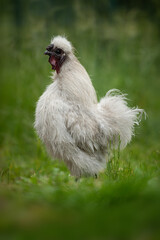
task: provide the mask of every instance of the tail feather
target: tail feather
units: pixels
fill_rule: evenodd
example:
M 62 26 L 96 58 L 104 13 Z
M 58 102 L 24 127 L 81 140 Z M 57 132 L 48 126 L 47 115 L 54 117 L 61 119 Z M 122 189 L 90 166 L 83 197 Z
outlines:
M 113 89 L 109 91 L 108 91 L 105 97 L 101 99 L 101 100 L 98 104 L 98 110 L 100 113 L 104 121 L 104 124 L 106 121 L 106 127 L 107 129 L 109 125 L 110 131 L 110 139 L 113 146 L 114 143 L 114 147 L 118 147 L 119 143 L 119 137 L 120 139 L 120 148 L 124 148 L 131 140 L 131 139 L 134 134 L 134 126 L 139 124 L 142 118 L 143 113 L 145 114 L 144 110 L 143 109 L 135 108 L 129 108 L 127 105 L 127 101 L 126 94 L 121 94 L 120 90 Z

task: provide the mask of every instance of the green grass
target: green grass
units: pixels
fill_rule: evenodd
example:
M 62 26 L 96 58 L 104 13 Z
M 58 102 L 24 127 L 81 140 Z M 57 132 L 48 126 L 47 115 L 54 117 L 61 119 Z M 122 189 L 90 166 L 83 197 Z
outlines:
M 0 45 L 1 54 L 0 61 L 0 232 L 3 239 L 11 239 L 48 238 L 52 235 L 54 239 L 130 239 L 159 239 L 160 233 L 159 226 L 160 220 L 160 149 L 159 136 L 160 132 L 159 91 L 160 87 L 159 76 L 160 51 L 159 34 L 156 26 L 145 18 L 142 18 L 135 14 L 116 14 L 112 21 L 102 20 L 94 24 L 95 19 L 91 11 L 88 22 L 80 18 L 73 24 L 73 28 L 58 26 L 54 22 L 44 33 L 45 20 L 31 17 L 27 23 L 18 31 L 13 24 L 8 15 L 4 15 L 1 22 L 0 31 L 2 37 Z M 122 153 L 115 152 L 110 158 L 105 170 L 97 179 L 91 178 L 83 178 L 77 182 L 70 175 L 64 164 L 50 158 L 35 133 L 33 128 L 35 105 L 39 97 L 50 82 L 50 67 L 43 53 L 52 33 L 56 35 L 65 33 L 73 43 L 77 50 L 76 54 L 87 69 L 91 76 L 99 98 L 112 88 L 118 88 L 123 92 L 128 94 L 130 107 L 137 105 L 145 110 L 149 116 L 136 129 L 136 136 Z M 19 39 L 16 34 L 20 34 Z

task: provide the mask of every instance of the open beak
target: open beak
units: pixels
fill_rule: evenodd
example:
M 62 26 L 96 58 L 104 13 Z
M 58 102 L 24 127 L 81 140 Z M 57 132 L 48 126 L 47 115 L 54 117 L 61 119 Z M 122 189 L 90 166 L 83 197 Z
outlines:
M 44 54 L 47 55 L 51 56 L 52 55 L 52 51 L 54 47 L 54 46 L 55 45 L 51 44 L 46 47 L 46 52 L 45 50 Z
M 44 53 L 45 55 L 49 55 L 50 57 L 51 53 L 51 51 L 50 53 L 47 49 Z

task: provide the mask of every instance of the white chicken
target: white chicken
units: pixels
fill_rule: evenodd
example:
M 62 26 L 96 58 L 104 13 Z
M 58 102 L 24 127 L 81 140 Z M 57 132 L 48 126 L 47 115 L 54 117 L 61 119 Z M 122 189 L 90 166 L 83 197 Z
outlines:
M 46 49 L 45 54 L 49 56 L 49 61 L 52 66 L 52 69 L 56 70 L 52 78 L 54 81 L 47 88 L 38 101 L 35 116 L 35 128 L 40 138 L 53 158 L 63 160 L 66 164 L 72 175 L 78 178 L 82 176 L 95 176 L 105 168 L 107 153 L 110 147 L 117 147 L 120 140 L 120 149 L 124 148 L 130 141 L 133 134 L 134 125 L 139 123 L 141 114 L 144 110 L 136 108 L 129 108 L 127 105 L 125 96 L 121 94 L 116 90 L 111 90 L 103 97 L 98 104 L 96 94 L 89 76 L 85 69 L 79 62 L 74 54 L 73 48 L 70 42 L 65 37 L 57 36 L 51 40 L 51 44 Z

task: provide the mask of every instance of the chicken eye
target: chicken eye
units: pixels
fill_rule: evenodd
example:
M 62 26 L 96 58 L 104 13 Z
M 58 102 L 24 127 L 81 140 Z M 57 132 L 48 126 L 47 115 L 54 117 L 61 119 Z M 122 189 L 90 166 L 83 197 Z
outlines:
M 58 48 L 55 50 L 56 55 L 57 54 L 58 55 L 62 53 L 62 50 Z

